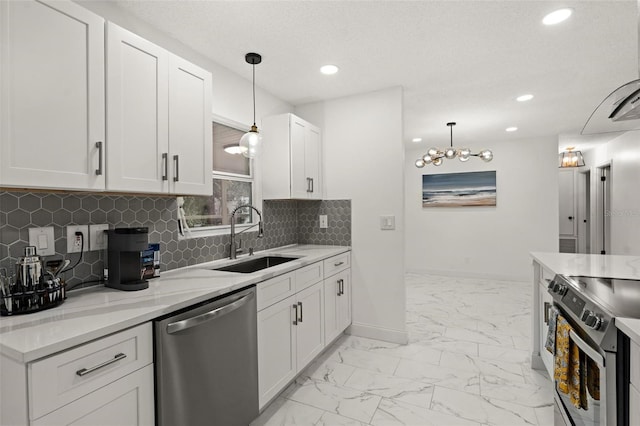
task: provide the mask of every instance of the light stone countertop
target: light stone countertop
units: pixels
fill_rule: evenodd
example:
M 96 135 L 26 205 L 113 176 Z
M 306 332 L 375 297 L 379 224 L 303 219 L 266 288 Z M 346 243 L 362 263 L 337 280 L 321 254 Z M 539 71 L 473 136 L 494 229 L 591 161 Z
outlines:
M 64 303 L 57 307 L 37 313 L 0 318 L 0 354 L 21 362 L 26 363 L 154 319 L 189 306 L 271 278 L 348 251 L 350 247 L 336 246 L 294 245 L 257 252 L 254 257 L 265 255 L 290 255 L 299 259 L 249 274 L 215 271 L 210 269 L 236 262 L 227 259 L 210 262 L 165 272 L 158 278 L 149 280 L 149 289 L 128 292 L 105 287 L 101 285 L 69 292 Z M 248 257 L 239 255 L 238 261 Z
M 557 274 L 626 279 L 640 280 L 640 256 L 610 255 L 586 254 L 552 253 L 532 252 L 531 256 L 538 262 L 548 269 Z M 616 318 L 616 326 L 633 340 L 640 344 L 640 319 L 624 318 Z

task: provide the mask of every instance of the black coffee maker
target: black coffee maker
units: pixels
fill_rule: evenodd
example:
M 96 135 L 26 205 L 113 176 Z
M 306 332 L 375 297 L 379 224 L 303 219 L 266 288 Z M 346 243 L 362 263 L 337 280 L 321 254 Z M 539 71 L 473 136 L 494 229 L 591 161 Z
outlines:
M 141 252 L 148 248 L 148 227 L 135 227 L 133 228 L 117 228 L 108 231 L 108 278 L 107 287 L 128 291 L 140 290 L 148 288 L 148 282 L 143 279 L 144 269 L 142 262 Z

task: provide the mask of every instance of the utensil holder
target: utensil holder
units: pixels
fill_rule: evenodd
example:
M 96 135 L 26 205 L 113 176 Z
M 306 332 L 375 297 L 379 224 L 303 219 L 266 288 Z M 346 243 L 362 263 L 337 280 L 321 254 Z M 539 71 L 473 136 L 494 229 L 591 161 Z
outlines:
M 56 279 L 47 281 L 38 285 L 37 288 L 26 288 L 19 283 L 6 286 L 9 290 L 8 294 L 0 295 L 0 316 L 8 316 L 32 313 L 55 307 L 63 303 L 66 298 L 65 284 Z

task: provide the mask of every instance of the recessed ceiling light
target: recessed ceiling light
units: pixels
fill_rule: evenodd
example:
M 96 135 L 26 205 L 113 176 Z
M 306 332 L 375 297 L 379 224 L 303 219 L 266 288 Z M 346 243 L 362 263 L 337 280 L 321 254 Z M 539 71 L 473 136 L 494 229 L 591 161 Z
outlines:
M 422 141 L 422 138 L 414 138 L 413 137 L 412 142 L 417 143 Z
M 331 75 L 337 73 L 339 69 L 338 68 L 337 66 L 333 65 L 325 65 L 320 68 L 320 72 L 326 75 Z
M 518 130 L 518 128 L 514 126 L 510 127 L 509 127 L 504 130 L 508 132 L 513 132 Z
M 554 25 L 564 21 L 570 17 L 573 11 L 571 8 L 563 8 L 550 13 L 545 16 L 542 21 L 544 25 Z
M 519 96 L 515 99 L 519 102 L 523 102 L 531 100 L 534 96 L 531 94 L 526 94 Z

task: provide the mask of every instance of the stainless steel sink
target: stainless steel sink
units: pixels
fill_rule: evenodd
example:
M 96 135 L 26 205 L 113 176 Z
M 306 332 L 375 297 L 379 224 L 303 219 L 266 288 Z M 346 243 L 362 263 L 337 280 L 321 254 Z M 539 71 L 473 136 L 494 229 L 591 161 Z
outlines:
M 278 265 L 298 259 L 297 257 L 273 256 L 265 256 L 263 257 L 258 257 L 217 268 L 213 268 L 213 270 L 230 272 L 245 273 L 250 273 L 258 271 Z

